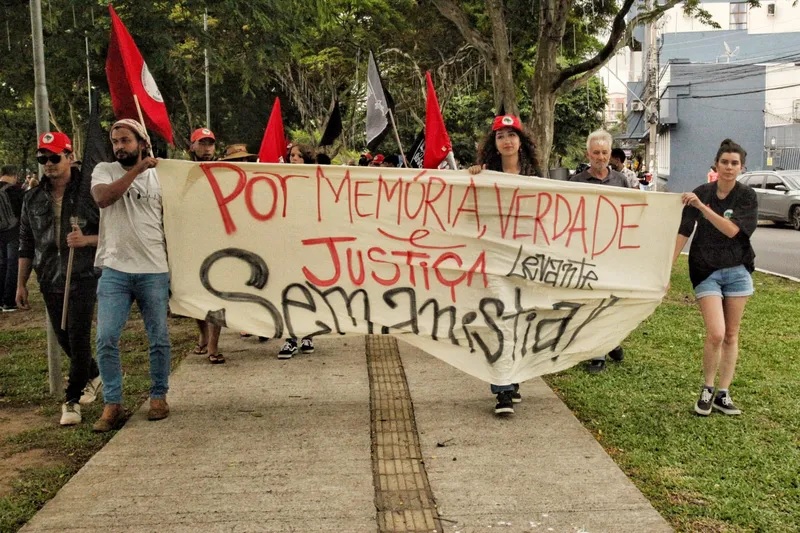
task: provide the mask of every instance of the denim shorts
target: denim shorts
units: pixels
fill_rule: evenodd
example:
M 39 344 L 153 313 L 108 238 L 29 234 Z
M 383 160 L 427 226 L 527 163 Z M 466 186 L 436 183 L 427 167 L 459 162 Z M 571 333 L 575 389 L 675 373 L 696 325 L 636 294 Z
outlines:
M 695 287 L 695 293 L 697 300 L 706 296 L 733 297 L 744 297 L 752 295 L 754 291 L 752 277 L 743 264 L 735 267 L 723 268 L 715 271 L 710 276 Z

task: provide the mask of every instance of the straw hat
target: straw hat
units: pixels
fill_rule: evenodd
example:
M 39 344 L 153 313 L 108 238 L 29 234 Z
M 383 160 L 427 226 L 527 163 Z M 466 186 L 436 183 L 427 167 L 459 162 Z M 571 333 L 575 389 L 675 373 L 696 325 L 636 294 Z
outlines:
M 219 160 L 233 160 L 254 161 L 258 158 L 256 154 L 252 154 L 247 151 L 247 144 L 231 144 L 225 150 L 223 156 Z

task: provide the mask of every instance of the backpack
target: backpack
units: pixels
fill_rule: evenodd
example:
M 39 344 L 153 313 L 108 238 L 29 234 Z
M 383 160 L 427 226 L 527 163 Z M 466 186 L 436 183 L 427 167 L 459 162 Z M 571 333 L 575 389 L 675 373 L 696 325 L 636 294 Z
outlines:
M 12 185 L 8 183 L 3 183 L 0 187 L 0 231 L 5 231 L 13 228 L 18 225 L 18 218 L 15 213 L 9 196 L 6 190 Z

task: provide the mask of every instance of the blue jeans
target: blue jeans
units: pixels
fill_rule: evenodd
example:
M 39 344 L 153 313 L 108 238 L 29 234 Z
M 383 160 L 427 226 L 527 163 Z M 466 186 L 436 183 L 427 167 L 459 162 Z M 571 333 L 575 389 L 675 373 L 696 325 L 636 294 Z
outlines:
M 742 265 L 734 267 L 724 268 L 715 271 L 707 278 L 695 287 L 696 300 L 708 296 L 717 296 L 722 298 L 733 297 L 744 297 L 751 296 L 754 292 L 752 277 L 748 270 Z
M 122 400 L 122 368 L 119 350 L 119 338 L 128 319 L 132 303 L 136 301 L 141 313 L 149 341 L 150 375 L 151 381 L 150 398 L 164 399 L 168 391 L 168 381 L 170 369 L 170 342 L 167 324 L 169 289 L 169 273 L 142 274 L 134 273 L 126 273 L 105 267 L 99 280 L 97 292 L 97 329 L 96 346 L 98 366 L 104 385 L 104 404 L 120 404 Z
M 519 389 L 519 384 L 504 385 L 500 385 L 490 384 L 491 393 L 495 395 L 499 394 L 500 392 L 509 391 L 515 391 Z

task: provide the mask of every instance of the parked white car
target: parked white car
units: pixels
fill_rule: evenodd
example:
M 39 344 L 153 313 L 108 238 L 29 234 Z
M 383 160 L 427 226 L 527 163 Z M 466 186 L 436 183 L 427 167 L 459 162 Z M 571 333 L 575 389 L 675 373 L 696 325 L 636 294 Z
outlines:
M 763 220 L 769 220 L 781 225 L 789 224 L 796 230 L 800 231 L 800 170 L 778 170 L 774 171 L 756 171 L 748 172 L 739 176 L 738 180 L 754 189 L 757 195 L 758 205 L 758 219 Z

